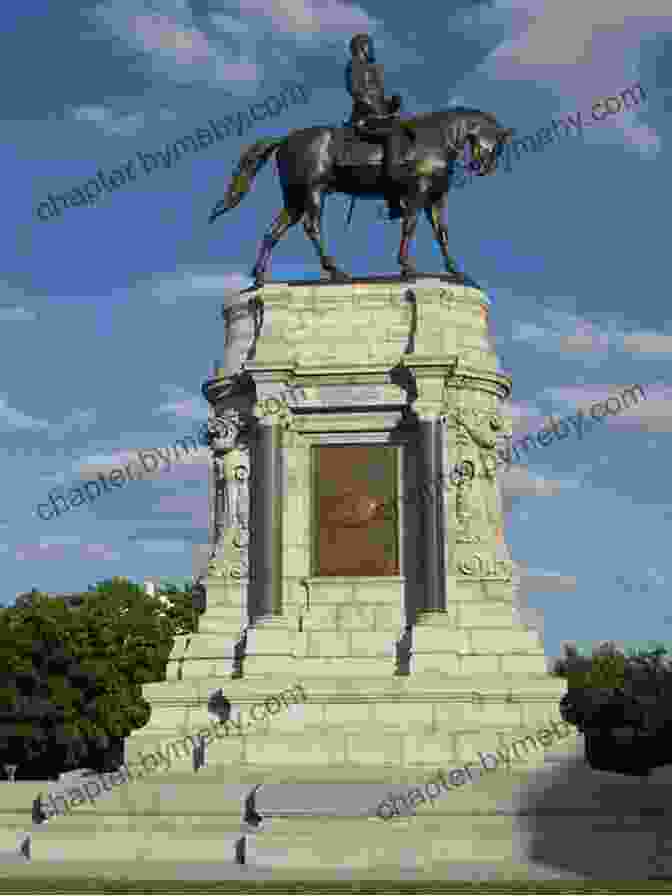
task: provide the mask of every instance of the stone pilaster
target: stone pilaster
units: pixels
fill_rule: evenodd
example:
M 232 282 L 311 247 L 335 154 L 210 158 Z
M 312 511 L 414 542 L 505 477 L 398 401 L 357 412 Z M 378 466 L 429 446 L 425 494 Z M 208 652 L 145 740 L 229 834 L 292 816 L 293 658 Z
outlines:
M 251 626 L 247 634 L 245 661 L 245 673 L 246 677 L 272 674 L 277 668 L 286 671 L 293 658 L 294 633 L 290 629 L 290 622 L 283 610 L 282 602 L 283 582 L 283 510 L 287 492 L 283 459 L 283 431 L 291 426 L 292 415 L 286 402 L 269 393 L 266 379 L 260 378 L 257 388 L 258 400 L 251 411 L 255 420 L 255 435 L 252 445 L 252 500 L 251 513 L 253 537 L 250 561 L 250 604 Z
M 445 631 L 454 628 L 448 610 L 445 543 L 446 519 L 445 497 L 443 485 L 445 480 L 445 451 L 443 425 L 443 384 L 450 367 L 431 356 L 416 355 L 404 360 L 404 366 L 413 376 L 415 398 L 412 407 L 417 420 L 419 435 L 417 446 L 419 466 L 419 489 L 414 498 L 421 508 L 422 536 L 419 546 L 422 550 L 423 590 L 422 605 L 417 608 L 417 617 L 413 632 L 410 671 L 415 676 L 441 670 L 445 672 L 447 667 L 445 655 L 454 645 L 446 640 Z M 427 345 L 433 349 L 437 346 Z

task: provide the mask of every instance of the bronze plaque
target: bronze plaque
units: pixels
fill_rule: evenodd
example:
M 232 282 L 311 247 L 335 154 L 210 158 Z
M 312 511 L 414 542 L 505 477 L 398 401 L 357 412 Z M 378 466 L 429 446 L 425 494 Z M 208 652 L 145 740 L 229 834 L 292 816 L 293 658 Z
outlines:
M 314 446 L 314 471 L 313 492 L 314 498 L 315 576 L 396 576 L 400 574 L 398 544 L 397 503 L 397 448 L 392 446 L 344 446 Z

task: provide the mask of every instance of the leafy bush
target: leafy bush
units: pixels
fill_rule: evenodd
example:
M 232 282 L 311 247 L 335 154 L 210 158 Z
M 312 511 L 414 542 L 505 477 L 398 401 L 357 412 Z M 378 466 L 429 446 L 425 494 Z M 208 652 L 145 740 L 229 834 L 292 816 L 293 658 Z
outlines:
M 568 692 L 561 700 L 560 709 L 563 719 L 583 731 L 589 729 L 610 729 L 630 726 L 643 733 L 653 733 L 666 730 L 672 722 L 672 666 L 669 659 L 664 658 L 665 648 L 658 646 L 626 656 L 611 642 L 605 642 L 593 652 L 593 657 L 581 657 L 572 645 L 564 645 L 565 656 L 555 663 L 552 674 L 568 679 Z
M 163 680 L 175 635 L 193 631 L 194 613 L 189 592 L 171 592 L 169 607 L 126 579 L 116 578 L 103 582 L 83 595 L 81 602 L 48 597 L 33 591 L 17 605 L 0 613 L 0 763 L 18 764 L 17 779 L 27 776 L 47 777 L 84 765 L 99 770 L 123 763 L 123 738 L 148 723 L 152 709 L 142 695 L 142 684 Z

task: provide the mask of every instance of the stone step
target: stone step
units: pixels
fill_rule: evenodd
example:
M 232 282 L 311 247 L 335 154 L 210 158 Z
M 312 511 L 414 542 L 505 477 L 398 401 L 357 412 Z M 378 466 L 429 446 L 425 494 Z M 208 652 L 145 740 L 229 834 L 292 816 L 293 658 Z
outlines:
M 411 733 L 373 728 L 348 731 L 313 729 L 308 737 L 302 730 L 291 733 L 273 731 L 216 741 L 206 746 L 206 761 L 209 766 L 233 768 L 237 771 L 239 767 L 290 769 L 299 777 L 317 768 L 332 773 L 337 767 L 346 781 L 349 773 L 359 769 L 376 768 L 385 762 L 392 769 L 416 768 L 421 775 L 447 763 L 457 766 L 480 761 L 479 755 L 500 753 L 511 758 L 511 764 L 534 767 L 544 763 L 545 747 L 557 742 L 550 727 L 538 728 L 476 729 L 459 733 L 415 731 Z M 168 768 L 167 760 L 158 759 L 158 754 L 169 757 L 171 768 L 187 770 L 192 767 L 191 742 L 174 738 L 160 742 L 148 736 L 127 741 L 126 758 L 133 769 L 141 760 L 144 768 L 151 770 Z M 540 728 L 547 732 L 542 739 Z
M 437 807 L 430 812 L 387 822 L 372 818 L 319 815 L 266 815 L 263 830 L 247 838 L 247 863 L 252 866 L 277 868 L 350 870 L 382 868 L 422 869 L 428 873 L 462 863 L 520 866 L 531 863 L 530 846 L 534 835 L 528 830 L 534 819 L 503 811 L 496 813 L 449 813 Z M 57 829 L 54 821 L 32 837 L 32 857 L 35 862 L 98 862 L 107 872 L 118 862 L 234 862 L 235 845 L 242 835 L 234 817 L 220 815 L 208 817 L 162 815 L 160 819 L 140 816 L 113 819 L 108 816 Z M 546 811 L 538 821 L 559 840 L 571 834 L 575 841 L 582 834 L 594 855 L 611 856 L 614 869 L 619 856 L 632 856 L 632 850 L 653 855 L 666 819 L 634 813 L 615 816 L 610 812 Z M 18 845 L 23 831 L 19 822 L 13 827 L 3 818 L 4 832 Z M 628 875 L 623 863 L 619 873 Z
M 264 827 L 246 841 L 248 866 L 280 869 L 416 869 L 441 874 L 460 864 L 489 863 L 496 869 L 528 868 L 533 819 L 520 813 L 530 807 L 525 795 L 531 784 L 543 791 L 549 775 L 523 768 L 482 772 L 473 782 L 441 794 L 433 804 L 417 804 L 415 812 L 386 822 L 374 815 L 379 800 L 411 788 L 424 787 L 427 778 L 420 770 L 379 768 L 368 773 L 378 784 L 348 782 L 347 775 L 331 784 L 276 784 L 283 772 L 277 768 L 260 771 L 206 768 L 193 775 L 169 771 L 109 791 L 95 803 L 73 807 L 69 816 L 56 816 L 33 832 L 32 855 L 34 864 L 93 862 L 109 873 L 123 862 L 235 863 L 235 845 L 242 834 L 240 824 L 241 798 L 257 783 L 264 783 L 257 799 L 257 809 L 264 818 Z M 615 807 L 600 805 L 597 788 L 582 787 L 553 808 L 544 807 L 543 825 L 553 824 L 557 838 L 581 831 L 597 849 L 606 851 L 633 834 L 637 820 L 641 837 L 655 838 L 661 822 L 651 815 L 629 818 L 623 806 L 620 828 L 609 816 Z M 2 848 L 13 851 L 30 824 L 30 803 L 40 786 L 36 781 L 0 785 L 0 829 L 3 833 Z M 550 751 L 551 767 L 564 757 L 571 762 L 581 750 L 581 742 L 575 741 Z M 594 827 L 601 810 L 600 830 Z
M 378 864 L 427 865 L 434 861 L 508 861 L 519 857 L 513 815 L 463 817 L 451 817 L 438 814 L 434 817 L 415 817 L 384 822 L 379 820 L 330 816 L 267 817 L 264 830 L 248 836 L 248 857 L 257 863 L 297 868 L 328 867 L 371 868 Z M 57 827 L 51 822 L 32 836 L 32 857 L 38 861 L 70 861 L 85 857 L 89 861 L 105 863 L 124 861 L 234 861 L 236 843 L 242 835 L 239 819 L 216 815 L 207 821 L 189 816 L 172 817 L 164 814 L 160 819 L 128 816 L 111 825 L 104 815 L 84 824 Z M 11 832 L 17 844 L 21 838 L 21 827 Z

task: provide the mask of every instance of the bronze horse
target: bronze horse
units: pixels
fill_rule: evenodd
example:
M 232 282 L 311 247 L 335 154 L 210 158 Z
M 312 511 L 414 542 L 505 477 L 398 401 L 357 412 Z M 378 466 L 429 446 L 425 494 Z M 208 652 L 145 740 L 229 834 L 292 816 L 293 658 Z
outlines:
M 290 228 L 302 220 L 306 234 L 315 247 L 322 268 L 336 283 L 351 279 L 323 249 L 321 232 L 322 211 L 326 194 L 343 193 L 354 197 L 386 200 L 390 209 L 401 208 L 402 234 L 398 257 L 402 277 L 412 276 L 416 269 L 408 257 L 409 243 L 416 231 L 418 211 L 423 208 L 443 256 L 446 271 L 460 276 L 455 263 L 448 253 L 447 229 L 443 221 L 443 211 L 457 157 L 470 150 L 472 158 L 467 164 L 479 176 L 495 172 L 498 156 L 515 132 L 499 126 L 494 116 L 474 109 L 456 108 L 419 115 L 402 122 L 410 136 L 390 179 L 383 176 L 381 146 L 356 138 L 352 129 L 318 126 L 294 131 L 284 138 L 259 140 L 243 152 L 224 199 L 216 204 L 209 218 L 210 222 L 238 205 L 250 189 L 255 176 L 277 149 L 276 161 L 285 205 L 267 232 L 251 274 L 258 286 L 264 283 L 268 261 L 274 247 Z

